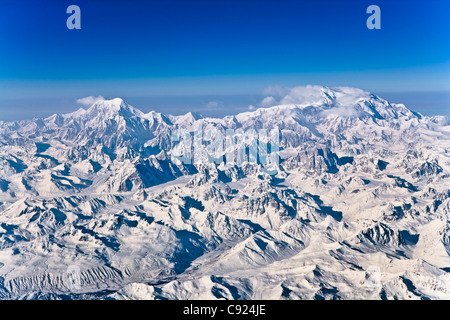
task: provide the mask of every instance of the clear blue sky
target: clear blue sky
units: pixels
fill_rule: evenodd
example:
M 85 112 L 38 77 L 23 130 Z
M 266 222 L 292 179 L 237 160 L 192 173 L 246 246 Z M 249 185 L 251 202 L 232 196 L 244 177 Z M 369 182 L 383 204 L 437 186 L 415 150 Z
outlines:
M 356 86 L 372 92 L 388 95 L 397 102 L 419 101 L 409 107 L 426 114 L 449 113 L 450 69 L 450 0 L 330 0 L 306 1 L 264 0 L 152 1 L 62 0 L 34 1 L 0 0 L 0 121 L 71 111 L 78 108 L 77 99 L 87 96 L 121 97 L 145 111 L 152 109 L 170 113 L 183 113 L 194 110 L 220 114 L 238 111 L 261 98 L 264 88 L 270 85 L 294 86 L 307 84 Z M 66 28 L 67 6 L 75 4 L 81 8 L 81 30 L 70 30 Z M 366 29 L 367 7 L 376 3 L 381 9 L 381 30 Z M 209 105 L 221 110 L 207 109 Z

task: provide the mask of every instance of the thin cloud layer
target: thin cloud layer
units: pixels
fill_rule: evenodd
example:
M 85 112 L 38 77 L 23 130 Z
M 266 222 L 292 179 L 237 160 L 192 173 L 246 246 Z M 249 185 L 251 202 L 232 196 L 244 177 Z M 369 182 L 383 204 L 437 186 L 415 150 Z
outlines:
M 316 104 L 320 103 L 324 100 L 323 93 L 323 86 L 315 86 L 309 85 L 307 86 L 301 86 L 290 89 L 288 94 L 283 97 L 280 101 L 281 104 Z
M 220 108 L 224 107 L 224 103 L 220 101 L 211 101 L 207 103 L 206 106 L 208 108 L 214 109 L 215 108 Z
M 86 97 L 82 97 L 84 98 L 77 99 L 77 103 L 80 104 L 87 106 L 90 106 L 96 102 L 102 100 L 104 100 L 104 97 L 102 96 L 98 96 L 96 97 L 92 96 L 88 96 Z
M 323 90 L 323 86 L 306 85 L 308 86 L 301 86 L 290 88 L 283 87 L 279 86 L 270 86 L 266 88 L 263 92 L 267 96 L 259 103 L 263 107 L 269 107 L 277 105 L 290 104 L 302 104 L 306 103 L 311 104 L 321 103 L 324 99 L 322 94 Z
M 287 105 L 291 104 L 300 105 L 314 105 L 329 104 L 334 106 L 330 112 L 334 112 L 339 115 L 353 115 L 354 109 L 348 107 L 351 105 L 359 98 L 363 97 L 367 97 L 371 94 L 361 89 L 346 87 L 337 87 L 329 88 L 316 85 L 309 85 L 305 86 L 300 86 L 289 88 L 278 86 L 269 86 L 262 92 L 267 96 L 260 101 L 259 105 L 265 108 L 280 105 Z

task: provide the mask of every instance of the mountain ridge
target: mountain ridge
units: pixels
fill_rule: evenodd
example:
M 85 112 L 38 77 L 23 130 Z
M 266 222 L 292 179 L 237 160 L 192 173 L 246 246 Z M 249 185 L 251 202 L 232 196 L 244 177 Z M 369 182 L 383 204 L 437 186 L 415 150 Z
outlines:
M 289 93 L 282 101 L 291 103 L 220 118 L 207 118 L 195 113 L 174 116 L 153 112 L 144 113 L 118 98 L 96 102 L 90 108 L 42 119 L 0 123 L 0 297 L 6 299 L 81 299 L 200 299 L 204 298 L 249 299 L 443 299 L 450 297 L 450 223 L 450 129 L 445 118 L 424 116 L 412 112 L 403 105 L 391 103 L 360 89 L 310 86 Z M 241 154 L 242 158 L 229 158 L 230 154 Z

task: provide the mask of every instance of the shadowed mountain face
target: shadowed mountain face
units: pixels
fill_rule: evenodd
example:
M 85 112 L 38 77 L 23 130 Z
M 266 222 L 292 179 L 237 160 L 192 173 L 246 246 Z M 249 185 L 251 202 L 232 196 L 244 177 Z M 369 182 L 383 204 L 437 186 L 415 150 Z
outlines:
M 142 112 L 119 99 L 98 101 L 88 109 L 41 119 L 0 123 L 0 297 L 16 299 L 60 298 L 215 299 L 351 299 L 355 298 L 392 299 L 449 298 L 450 232 L 449 216 L 450 128 L 446 117 L 425 117 L 360 89 L 314 87 L 291 103 L 221 118 L 207 118 L 191 113 L 181 116 Z

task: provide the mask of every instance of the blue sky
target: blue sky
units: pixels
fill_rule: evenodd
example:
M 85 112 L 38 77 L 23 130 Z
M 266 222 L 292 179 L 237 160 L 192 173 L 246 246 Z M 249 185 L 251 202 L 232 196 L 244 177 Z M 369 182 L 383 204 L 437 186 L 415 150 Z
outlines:
M 427 114 L 449 114 L 450 90 L 450 24 L 449 20 L 450 2 L 446 0 L 352 0 L 287 1 L 283 0 L 135 1 L 80 0 L 18 1 L 0 0 L 0 120 L 11 120 L 71 111 L 78 109 L 77 99 L 87 96 L 121 97 L 144 111 L 155 110 L 174 114 L 197 111 L 210 115 L 220 115 L 242 111 L 261 100 L 265 88 L 272 85 L 292 87 L 306 84 L 354 86 L 379 94 L 397 102 L 406 102 L 411 109 Z M 81 30 L 70 30 L 66 28 L 67 6 L 75 4 L 81 8 Z M 366 28 L 367 6 L 375 4 L 381 8 L 381 30 L 370 30 Z

